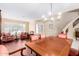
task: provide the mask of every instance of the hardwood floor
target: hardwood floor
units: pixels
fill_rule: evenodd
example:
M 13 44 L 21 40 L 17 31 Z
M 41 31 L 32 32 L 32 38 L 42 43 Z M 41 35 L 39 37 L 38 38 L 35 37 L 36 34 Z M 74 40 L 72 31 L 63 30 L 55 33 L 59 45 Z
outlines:
M 9 52 L 10 53 L 11 53 L 21 48 L 25 47 L 25 43 L 28 41 L 25 40 L 20 40 L 16 41 L 13 41 L 8 43 L 4 43 L 4 44 L 7 48 Z M 20 51 L 17 52 L 11 55 L 16 56 L 20 56 Z
M 15 51 L 21 48 L 25 47 L 25 43 L 28 42 L 28 40 L 18 40 L 18 41 L 13 41 L 8 43 L 4 43 L 4 44 L 7 48 L 10 54 L 11 52 Z M 71 47 L 75 48 L 75 49 L 79 49 L 79 45 L 78 44 L 79 44 L 79 41 L 75 41 L 73 42 Z M 32 54 L 33 55 L 29 54 L 30 53 L 30 50 L 24 50 L 24 52 L 23 51 L 24 55 L 27 55 L 27 56 L 33 56 L 34 55 L 35 56 L 35 53 Z M 21 56 L 21 54 L 20 53 L 21 51 L 19 51 L 9 56 Z M 28 52 L 26 53 L 26 52 Z M 27 48 L 27 47 L 26 47 Z M 28 53 L 28 54 L 27 53 Z

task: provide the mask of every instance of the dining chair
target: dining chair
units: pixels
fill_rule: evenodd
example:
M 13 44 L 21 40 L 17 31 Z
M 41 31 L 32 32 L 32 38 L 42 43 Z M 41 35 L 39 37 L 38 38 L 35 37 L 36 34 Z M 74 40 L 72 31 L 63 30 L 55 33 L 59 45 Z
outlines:
M 67 35 L 62 33 L 61 33 L 57 35 L 59 36 L 57 37 L 62 38 L 67 38 Z
M 36 53 L 27 47 L 25 48 L 27 49 L 23 50 L 21 50 L 21 55 L 23 56 L 27 55 L 28 56 L 32 55 L 30 56 L 36 56 Z M 36 41 L 36 40 L 40 39 L 40 35 L 38 34 L 33 34 L 35 35 L 30 35 L 30 42 Z M 26 53 L 25 55 L 24 50 Z
M 33 41 L 40 39 L 42 39 L 39 37 L 41 36 L 37 34 L 35 35 L 30 35 L 30 40 Z
M 0 45 L 0 56 L 9 56 L 9 52 L 7 48 L 3 45 Z
M 46 36 L 47 35 L 41 34 L 41 39 L 45 38 Z
M 69 54 L 69 56 L 79 56 L 79 51 L 73 48 L 71 48 Z

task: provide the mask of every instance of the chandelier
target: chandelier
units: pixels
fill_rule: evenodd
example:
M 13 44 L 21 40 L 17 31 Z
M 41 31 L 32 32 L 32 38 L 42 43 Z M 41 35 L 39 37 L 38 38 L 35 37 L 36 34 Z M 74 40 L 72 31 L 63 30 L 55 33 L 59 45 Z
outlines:
M 49 20 L 54 20 L 53 16 L 52 7 L 52 3 L 50 3 L 50 12 L 48 12 L 48 17 L 45 17 L 45 15 L 42 15 L 42 17 L 45 21 L 48 20 L 49 17 Z

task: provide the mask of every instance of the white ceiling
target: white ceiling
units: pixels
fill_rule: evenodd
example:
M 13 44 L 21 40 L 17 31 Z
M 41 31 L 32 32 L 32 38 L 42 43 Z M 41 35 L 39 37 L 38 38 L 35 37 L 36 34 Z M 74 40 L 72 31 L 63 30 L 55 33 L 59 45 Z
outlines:
M 21 19 L 25 19 L 23 20 L 28 19 L 34 19 L 39 18 L 43 15 L 48 16 L 48 12 L 52 11 L 51 10 L 51 8 L 50 3 L 0 3 L 0 8 L 2 11 L 2 17 L 6 18 L 10 18 Z M 62 11 L 67 10 L 68 7 L 73 5 L 75 4 L 69 3 L 52 3 L 52 10 L 53 14 L 57 14 L 57 13 Z

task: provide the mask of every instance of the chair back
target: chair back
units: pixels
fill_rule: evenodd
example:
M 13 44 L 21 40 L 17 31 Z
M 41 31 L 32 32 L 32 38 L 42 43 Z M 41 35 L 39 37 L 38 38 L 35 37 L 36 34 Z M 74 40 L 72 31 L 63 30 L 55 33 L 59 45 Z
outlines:
M 30 35 L 30 40 L 33 41 L 40 39 L 40 36 L 38 35 Z
M 67 38 L 67 35 L 63 33 L 61 33 L 57 35 L 59 36 L 57 37 L 62 38 Z
M 46 37 L 46 36 L 41 34 L 41 39 Z

